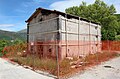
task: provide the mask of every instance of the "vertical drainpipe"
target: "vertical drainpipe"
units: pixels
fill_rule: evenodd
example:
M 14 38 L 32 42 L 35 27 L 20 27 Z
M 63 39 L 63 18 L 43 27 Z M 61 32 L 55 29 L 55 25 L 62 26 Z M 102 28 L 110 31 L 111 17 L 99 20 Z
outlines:
M 27 43 L 29 43 L 29 22 L 27 25 Z
M 57 40 L 58 42 L 61 38 L 60 37 L 60 30 L 59 32 L 60 28 L 60 22 L 59 24 L 60 18 L 58 16 L 57 21 Z
M 29 54 L 29 22 L 27 25 L 27 51 Z
M 99 39 L 98 31 L 99 27 L 98 29 L 99 25 L 97 25 L 97 51 L 98 53 L 99 42 L 98 37 Z

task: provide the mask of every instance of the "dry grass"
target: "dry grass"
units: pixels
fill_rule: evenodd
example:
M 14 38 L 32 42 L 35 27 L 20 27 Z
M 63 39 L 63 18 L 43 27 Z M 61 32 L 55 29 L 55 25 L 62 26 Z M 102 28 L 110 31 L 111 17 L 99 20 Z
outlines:
M 48 58 L 42 59 L 41 59 L 37 56 L 29 55 L 26 57 L 14 57 L 13 56 L 12 61 L 16 62 L 21 65 L 26 65 L 32 67 L 32 68 L 44 71 L 46 71 L 52 74 L 56 75 L 57 74 L 56 70 L 57 72 L 56 68 L 57 70 L 57 65 L 55 60 L 51 59 L 46 59 Z
M 23 50 L 24 52 L 27 48 L 27 44 L 25 43 L 20 43 L 22 44 L 18 44 L 4 47 L 3 52 L 7 52 L 6 53 L 4 56 L 4 57 L 9 56 L 9 57 L 15 55 L 17 55 L 17 53 L 23 53 Z
M 70 64 L 70 60 L 64 59 L 66 60 L 63 60 L 60 64 L 60 75 L 64 75 L 70 72 L 71 71 Z
M 81 58 L 81 62 L 88 62 L 84 64 L 80 67 L 78 68 L 72 68 L 70 67 L 70 63 L 71 61 L 70 60 L 66 60 L 66 59 L 61 62 L 60 65 L 60 76 L 63 77 L 69 76 L 75 74 L 76 72 L 80 72 L 86 69 L 86 68 L 100 64 L 102 62 L 104 62 L 115 57 L 120 56 L 120 54 L 119 54 L 115 52 L 109 52 L 111 53 L 107 52 L 105 52 L 101 53 L 91 54 L 85 57 L 86 58 Z
M 76 61 L 77 59 L 78 58 L 73 58 L 73 60 L 71 60 L 65 59 L 60 62 L 59 63 L 60 68 L 59 73 L 61 74 L 58 74 L 62 77 L 69 76 L 75 74 L 77 72 L 83 71 L 84 70 L 88 67 L 96 65 L 101 63 L 102 62 L 103 62 L 115 57 L 120 56 L 120 55 L 114 52 L 109 52 L 111 53 L 107 52 L 105 52 L 101 53 L 91 54 L 85 57 L 86 58 L 83 58 L 79 59 L 83 62 L 88 62 L 84 64 L 80 67 L 78 68 L 71 68 L 70 62 Z M 52 59 L 44 58 L 40 59 L 37 55 L 27 55 L 26 57 L 16 56 L 18 55 L 14 55 L 9 58 L 12 58 L 12 61 L 19 63 L 21 65 L 26 65 L 32 67 L 32 68 L 44 71 L 46 71 L 54 75 L 57 75 L 57 64 L 56 59 Z

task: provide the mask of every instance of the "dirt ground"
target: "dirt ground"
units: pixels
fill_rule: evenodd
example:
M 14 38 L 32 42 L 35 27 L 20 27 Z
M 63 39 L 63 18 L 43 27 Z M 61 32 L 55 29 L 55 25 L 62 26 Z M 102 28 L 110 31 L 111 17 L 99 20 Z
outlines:
M 79 73 L 78 73 L 74 76 L 68 79 L 120 79 L 120 57 L 112 59 L 109 61 L 107 61 L 103 63 L 100 63 L 102 64 L 88 69 L 85 71 L 81 73 L 83 74 Z

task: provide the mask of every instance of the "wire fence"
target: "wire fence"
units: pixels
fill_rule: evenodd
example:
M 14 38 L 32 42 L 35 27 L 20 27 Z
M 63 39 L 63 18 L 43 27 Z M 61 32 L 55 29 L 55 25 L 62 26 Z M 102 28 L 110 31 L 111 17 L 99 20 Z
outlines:
M 0 40 L 1 44 L 0 45 L 1 55 L 2 53 L 3 58 L 7 58 L 12 61 L 16 62 L 26 68 L 32 69 L 33 70 L 39 73 L 50 76 L 55 78 L 59 78 L 63 77 L 65 78 L 74 74 L 77 72 L 79 72 L 85 70 L 85 68 L 92 66 L 97 65 L 112 58 L 116 57 L 120 55 L 120 41 L 108 41 L 110 40 L 102 41 L 89 41 L 83 40 L 79 41 L 73 40 L 67 40 L 67 44 L 66 45 L 66 40 L 59 40 L 55 39 L 56 35 L 52 35 L 55 38 L 50 41 L 49 42 L 49 37 L 45 36 L 47 35 L 41 35 L 47 40 L 38 39 L 34 38 L 38 35 L 29 35 L 29 40 L 32 40 L 27 42 L 27 34 L 15 34 L 17 35 L 12 34 L 14 35 L 9 35 L 12 38 L 8 39 L 8 35 L 1 38 Z M 5 32 L 4 35 L 6 35 Z M 7 40 L 6 38 L 7 36 Z M 33 36 L 35 37 L 32 37 Z

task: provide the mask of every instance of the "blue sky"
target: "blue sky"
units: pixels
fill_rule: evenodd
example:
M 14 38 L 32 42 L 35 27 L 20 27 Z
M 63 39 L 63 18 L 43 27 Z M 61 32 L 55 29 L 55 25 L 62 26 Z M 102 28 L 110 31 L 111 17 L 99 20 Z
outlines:
M 4 30 L 13 31 L 18 31 L 22 29 L 25 29 L 26 27 L 25 19 L 26 20 L 27 20 L 31 14 L 35 11 L 36 8 L 41 7 L 49 9 L 50 9 L 54 10 L 52 9 L 58 10 L 64 12 L 65 9 L 69 7 L 78 5 L 83 1 L 87 2 L 89 4 L 93 3 L 96 0 L 0 0 L 0 29 Z M 117 13 L 120 13 L 120 8 L 119 10 L 120 5 L 120 1 L 118 0 L 103 0 L 109 5 L 114 4 L 115 8 L 116 6 Z

